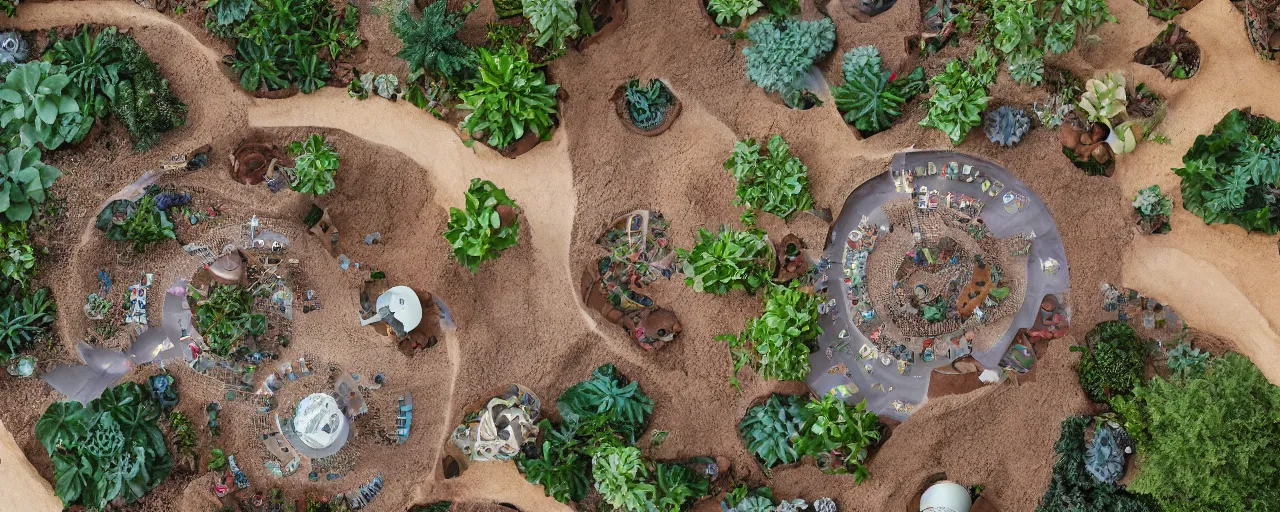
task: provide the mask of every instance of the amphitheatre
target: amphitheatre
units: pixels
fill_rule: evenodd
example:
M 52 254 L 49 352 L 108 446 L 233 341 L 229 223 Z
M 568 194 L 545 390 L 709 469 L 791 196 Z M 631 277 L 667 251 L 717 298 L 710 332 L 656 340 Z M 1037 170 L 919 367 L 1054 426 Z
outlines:
M 0 0 L 0 363 L 0 510 L 269 511 L 626 510 L 1055 512 L 1080 502 L 1089 510 L 1275 510 L 1280 469 L 1280 402 L 1280 206 L 1280 109 L 1271 84 L 1280 83 L 1280 7 L 1271 1 L 1057 0 L 433 0 Z M 1178 459 L 1173 453 L 1232 453 L 1211 461 Z

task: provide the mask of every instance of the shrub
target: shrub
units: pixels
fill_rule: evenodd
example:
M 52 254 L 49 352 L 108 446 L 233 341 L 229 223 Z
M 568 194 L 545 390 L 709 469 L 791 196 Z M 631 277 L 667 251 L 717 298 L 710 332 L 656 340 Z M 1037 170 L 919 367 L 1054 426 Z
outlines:
M 24 222 L 31 218 L 37 207 L 47 199 L 46 191 L 61 173 L 58 169 L 41 161 L 41 151 L 34 147 L 27 148 L 17 147 L 11 149 L 0 158 L 0 211 L 9 222 Z
M 255 4 L 255 0 L 208 0 L 205 6 L 208 21 L 219 27 L 228 27 L 244 21 Z
M 358 36 L 359 9 L 347 2 L 341 9 L 329 0 L 275 0 L 253 3 L 241 21 L 233 21 L 239 13 L 239 0 L 235 0 L 236 7 L 226 6 L 231 13 L 225 19 L 229 24 L 211 27 L 216 34 L 234 37 L 236 50 L 231 59 L 233 71 L 239 75 L 241 87 L 251 91 L 264 87 L 269 90 L 286 88 L 291 84 L 310 89 L 323 84 L 323 80 L 332 75 L 333 67 L 338 59 L 361 42 Z M 230 0 L 220 0 L 217 7 Z
M 1156 512 L 1160 509 L 1147 497 L 1131 493 L 1115 484 L 1100 482 L 1087 472 L 1085 458 L 1086 449 L 1085 430 L 1090 420 L 1086 417 L 1069 417 L 1061 423 L 1061 434 L 1054 447 L 1057 459 L 1053 466 L 1053 470 L 1049 486 L 1036 508 L 1036 512 L 1075 512 L 1079 511 L 1104 512 Z
M 629 119 L 632 124 L 639 129 L 647 131 L 655 129 L 662 124 L 666 117 L 668 109 L 674 102 L 672 94 L 661 80 L 649 80 L 646 86 L 640 86 L 639 81 L 633 79 L 626 84 L 624 91 Z
M 794 212 L 814 208 L 813 200 L 808 187 L 807 174 L 808 168 L 799 159 L 789 153 L 789 146 L 781 136 L 773 135 L 769 139 L 765 153 L 761 153 L 761 147 L 753 138 L 736 142 L 730 158 L 724 162 L 724 167 L 732 173 L 737 183 L 735 205 L 743 205 L 749 210 L 758 207 L 785 220 Z
M 986 108 L 988 100 L 987 88 L 995 72 L 980 63 L 992 61 L 975 57 L 967 67 L 958 59 L 953 59 L 947 63 L 945 71 L 929 79 L 929 83 L 933 86 L 933 94 L 929 99 L 929 109 L 926 117 L 920 124 L 938 129 L 946 134 L 954 145 L 959 145 L 971 129 L 982 122 L 981 113 Z M 980 46 L 977 53 L 986 52 Z
M 577 439 L 577 423 L 569 421 L 553 426 L 549 420 L 543 419 L 538 426 L 540 432 L 544 433 L 544 440 L 537 454 L 539 458 L 532 458 L 522 451 L 517 458 L 517 466 L 530 483 L 543 486 L 545 495 L 564 503 L 580 501 L 586 496 L 590 484 L 588 466 L 591 457 L 583 452 L 583 443 Z
M 557 400 L 557 409 L 567 422 L 574 417 L 584 422 L 596 417 L 603 417 L 606 428 L 623 435 L 629 442 L 633 442 L 642 431 L 644 425 L 652 411 L 653 402 L 634 381 L 629 382 L 610 364 L 606 364 L 593 371 L 592 377 L 565 390 Z
M 291 186 L 296 192 L 318 195 L 324 195 L 335 187 L 334 176 L 339 168 L 339 156 L 332 145 L 328 143 L 323 135 L 313 134 L 304 140 L 291 142 L 288 146 L 289 153 L 295 156 L 295 165 L 294 169 L 296 177 Z
M 410 69 L 421 69 L 452 84 L 457 84 L 474 76 L 477 61 L 475 51 L 456 38 L 456 34 L 461 28 L 465 20 L 465 14 L 447 12 L 447 1 L 437 0 L 422 10 L 422 15 L 416 18 L 411 14 L 408 3 L 401 4 L 391 19 L 391 30 L 404 44 L 396 56 L 409 62 Z
M 172 91 L 167 80 L 161 75 L 158 67 L 148 56 L 145 51 L 131 36 L 113 33 L 109 35 L 111 44 L 119 48 L 122 61 L 119 72 L 121 79 L 111 104 L 113 113 L 128 130 L 134 142 L 134 151 L 145 151 L 158 142 L 161 134 L 183 125 L 188 108 Z
M 31 347 L 35 339 L 42 335 L 56 318 L 56 308 L 47 288 L 42 288 L 28 294 L 0 296 L 0 357 L 0 361 L 7 361 L 15 357 L 22 351 Z
M 158 405 L 143 388 L 135 383 L 126 383 L 106 390 L 86 407 L 77 402 L 65 401 L 51 404 L 35 425 L 36 436 L 52 458 L 54 474 L 54 489 L 66 508 L 78 504 L 93 509 L 106 509 L 109 503 L 118 500 L 126 504 L 136 501 L 158 485 L 168 476 L 173 464 L 163 436 L 156 423 L 160 416 Z
M 1099 324 L 1089 331 L 1085 336 L 1086 346 L 1071 346 L 1072 351 L 1082 353 L 1078 372 L 1081 386 L 1089 399 L 1095 402 L 1104 402 L 1114 395 L 1127 395 L 1141 382 L 1146 350 L 1143 342 L 1129 325 L 1116 321 L 1107 321 Z
M 1181 189 L 1184 208 L 1204 219 L 1206 223 L 1227 223 L 1239 225 L 1250 231 L 1262 231 L 1270 235 L 1280 231 L 1280 209 L 1273 207 L 1275 187 L 1280 183 L 1280 124 L 1265 117 L 1253 115 L 1247 111 L 1232 110 L 1217 124 L 1209 135 L 1198 136 L 1183 158 L 1184 167 L 1172 169 L 1182 180 Z
M 6 222 L 0 219 L 0 256 L 4 256 L 0 261 L 0 290 L 8 289 L 10 283 L 15 283 L 20 287 L 25 287 L 27 282 L 35 273 L 35 252 L 28 238 L 28 227 L 26 223 L 18 222 Z
M 680 512 L 692 500 L 708 495 L 710 491 L 709 481 L 686 466 L 675 464 L 657 463 L 655 472 L 657 497 L 656 503 L 658 511 L 665 512 Z
M 1088 34 L 1098 25 L 1105 22 L 1115 22 L 1116 18 L 1111 15 L 1105 0 L 1064 0 L 1060 2 L 1036 2 L 1029 0 L 995 0 L 989 3 L 988 14 L 992 19 L 991 42 L 1008 60 L 1011 76 L 1019 83 L 1038 85 L 1043 80 L 1044 50 L 1052 54 L 1065 53 L 1075 46 L 1079 34 Z
M 731 384 L 738 386 L 736 374 L 744 366 L 751 366 L 763 379 L 790 380 L 803 380 L 810 371 L 808 355 L 816 346 L 815 341 L 821 330 L 818 324 L 818 305 L 823 302 L 821 298 L 800 289 L 800 285 L 797 281 L 788 286 L 770 284 L 765 295 L 764 311 L 760 317 L 750 320 L 742 334 L 721 335 L 714 339 L 728 342 L 734 366 L 734 373 L 730 380 Z
M 42 58 L 57 66 L 64 66 L 72 86 L 77 90 L 76 99 L 79 104 L 81 114 L 86 118 L 105 118 L 110 112 L 110 101 L 114 98 L 117 85 L 120 81 L 120 71 L 123 61 L 119 45 L 114 44 L 114 38 L 119 37 L 115 27 L 108 27 L 94 35 L 87 25 L 70 38 L 53 40 Z
M 835 30 L 833 22 L 827 17 L 814 21 L 803 21 L 792 18 L 765 18 L 751 23 L 746 30 L 746 36 L 753 43 L 742 50 L 746 60 L 746 76 L 768 93 L 778 93 L 786 104 L 793 107 L 799 106 L 801 97 L 805 93 L 804 78 L 815 62 L 832 50 L 835 40 Z
M 750 408 L 738 427 L 741 436 L 748 450 L 766 467 L 797 462 L 802 455 L 795 449 L 794 442 L 801 434 L 803 425 L 809 416 L 809 411 L 805 407 L 800 396 L 773 394 L 764 404 Z
M 71 81 L 62 66 L 53 66 L 50 62 L 32 61 L 16 65 L 6 76 L 4 84 L 0 88 L 0 110 L 0 127 L 7 128 L 13 123 L 18 123 L 17 141 L 9 140 L 8 147 L 20 146 L 33 149 L 38 143 L 51 150 L 58 148 L 66 141 L 73 141 L 82 128 L 82 118 L 79 106 L 70 90 L 65 90 Z
M 212 284 L 207 298 L 199 292 L 192 289 L 192 294 L 196 300 L 194 319 L 196 329 L 201 334 L 213 353 L 227 358 L 241 346 L 246 336 L 259 336 L 265 333 L 268 323 L 264 314 L 253 313 L 254 292 L 250 289 L 235 285 Z
M 603 501 L 616 510 L 631 512 L 646 512 L 645 503 L 652 503 L 656 489 L 652 484 L 646 482 L 648 471 L 641 459 L 640 450 L 632 446 L 606 446 L 596 450 L 592 457 L 592 476 L 595 481 L 595 488 L 601 494 Z
M 806 404 L 809 415 L 801 429 L 802 435 L 795 441 L 795 447 L 800 454 L 821 457 L 830 455 L 841 464 L 828 472 L 851 473 L 858 485 L 871 476 L 865 465 L 870 449 L 881 441 L 882 433 L 877 414 L 866 409 L 866 399 L 851 407 L 834 389 L 819 400 L 813 400 Z
M 853 125 L 864 136 L 869 136 L 889 128 L 901 114 L 901 107 L 916 95 L 927 90 L 923 68 L 917 67 L 905 77 L 897 78 L 893 73 L 883 70 L 880 53 L 875 47 L 869 45 L 856 48 L 846 53 L 843 60 L 843 72 L 845 83 L 831 91 L 837 108 L 842 114 L 846 123 Z
M 96 225 L 110 240 L 133 242 L 134 251 L 140 253 L 145 252 L 148 246 L 168 240 L 176 239 L 174 228 L 165 211 L 159 209 L 154 196 L 148 193 L 143 195 L 138 201 L 131 203 L 124 201 L 115 204 L 123 203 L 123 213 L 114 205 L 107 207 L 99 214 Z
M 575 37 L 580 33 L 581 27 L 577 24 L 578 16 L 576 8 L 577 0 L 523 0 L 522 4 L 524 16 L 528 19 L 534 33 L 534 41 L 537 46 L 544 47 L 549 45 L 554 49 L 563 49 L 565 39 Z
M 769 282 L 774 264 L 774 252 L 763 231 L 756 229 L 741 231 L 722 229 L 714 235 L 700 227 L 695 247 L 691 250 L 677 249 L 677 254 L 683 261 L 683 272 L 686 276 L 685 283 L 696 291 L 722 295 L 732 290 L 744 290 L 751 294 Z
M 1230 354 L 1212 361 L 1205 375 L 1172 381 L 1155 378 L 1145 387 L 1139 407 L 1147 423 L 1146 441 L 1140 445 L 1141 470 L 1131 485 L 1132 490 L 1153 496 L 1165 512 L 1185 512 L 1209 510 L 1269 510 L 1280 502 L 1280 492 L 1275 484 L 1280 478 L 1280 417 L 1274 412 L 1280 409 L 1280 389 L 1270 383 L 1247 358 L 1238 354 Z
M 514 213 L 510 215 L 510 222 L 504 222 L 500 209 L 514 211 L 515 203 L 506 196 L 505 191 L 491 182 L 473 178 L 465 195 L 465 210 L 451 208 L 449 222 L 443 236 L 448 240 L 459 263 L 476 274 L 481 263 L 499 257 L 501 251 L 516 245 L 519 221 Z
M 709 12 L 714 15 L 715 24 L 725 27 L 740 27 L 748 17 L 757 12 L 764 5 L 758 0 L 709 0 L 707 7 Z
M 496 148 L 503 148 L 512 144 L 530 131 L 545 141 L 550 138 L 557 106 L 556 93 L 560 85 L 546 84 L 544 74 L 531 63 L 525 48 L 508 46 L 493 54 L 482 48 L 478 50 L 479 66 L 478 80 L 471 82 L 471 89 L 460 93 L 458 98 L 463 102 L 457 108 L 471 111 L 459 126 L 472 139 L 478 134 L 485 136 L 487 144 Z

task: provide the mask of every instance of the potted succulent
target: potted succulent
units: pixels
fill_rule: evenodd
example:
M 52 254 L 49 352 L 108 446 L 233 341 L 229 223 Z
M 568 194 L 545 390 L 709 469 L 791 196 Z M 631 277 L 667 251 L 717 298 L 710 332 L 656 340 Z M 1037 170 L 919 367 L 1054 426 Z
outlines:
M 646 136 L 655 136 L 667 131 L 681 111 L 681 103 L 662 80 L 652 79 L 642 86 L 638 79 L 632 79 L 616 89 L 612 97 L 618 117 L 623 121 L 623 125 L 631 131 Z

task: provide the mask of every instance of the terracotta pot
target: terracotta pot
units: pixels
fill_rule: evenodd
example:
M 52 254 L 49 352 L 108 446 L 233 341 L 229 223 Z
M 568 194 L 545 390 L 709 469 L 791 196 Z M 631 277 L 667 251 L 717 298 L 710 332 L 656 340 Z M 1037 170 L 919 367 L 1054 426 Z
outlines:
M 631 122 L 626 104 L 625 91 L 626 85 L 624 84 L 616 88 L 611 100 L 615 106 L 615 111 L 622 123 L 624 127 L 633 132 L 641 135 L 651 137 L 659 135 L 667 131 L 681 112 L 681 104 L 678 98 L 672 92 L 672 98 L 676 101 L 668 107 L 663 122 L 658 126 L 651 130 L 645 131 L 637 127 Z
M 627 13 L 625 0 L 601 0 L 596 4 L 603 12 L 605 19 L 603 24 L 597 28 L 594 34 L 580 38 L 576 41 L 575 46 L 578 51 L 582 51 L 616 31 L 621 27 L 626 18 Z

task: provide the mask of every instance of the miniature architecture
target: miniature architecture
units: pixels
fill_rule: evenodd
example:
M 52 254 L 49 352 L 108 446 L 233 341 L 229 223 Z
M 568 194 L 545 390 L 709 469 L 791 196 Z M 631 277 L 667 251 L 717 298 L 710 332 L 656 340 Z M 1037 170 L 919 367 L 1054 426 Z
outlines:
M 920 500 L 920 512 L 970 512 L 972 501 L 968 489 L 954 482 L 944 480 L 936 483 L 927 488 Z
M 427 292 L 418 292 L 407 286 L 388 287 L 385 279 L 367 281 L 361 294 L 362 314 L 361 325 L 374 326 L 376 331 L 394 341 L 403 353 L 410 356 L 418 351 L 435 345 L 443 331 L 450 331 L 455 328 L 450 311 L 439 297 Z M 437 323 L 422 323 L 424 305 L 432 305 L 436 307 L 439 319 Z
M 582 279 L 582 292 L 585 306 L 600 313 L 607 321 L 622 326 L 645 351 L 660 348 L 666 343 L 674 340 L 681 330 L 681 325 L 673 312 L 657 307 L 649 297 L 636 290 L 660 277 L 670 278 L 674 270 L 676 256 L 666 235 L 667 224 L 658 211 L 636 210 L 615 220 L 610 227 L 597 241 L 598 245 L 608 251 L 608 255 L 599 259 L 593 269 L 585 270 Z
M 512 384 L 504 391 L 482 402 L 473 404 L 465 410 L 479 412 L 465 416 L 467 420 L 455 429 L 446 448 L 445 467 L 452 461 L 459 472 L 466 469 L 470 462 L 480 462 L 509 460 L 517 456 L 525 445 L 535 441 L 539 433 L 537 424 L 540 419 L 540 400 L 529 389 L 517 384 Z
M 397 339 L 404 338 L 408 332 L 416 329 L 422 318 L 422 304 L 417 295 L 412 289 L 406 286 L 395 286 L 378 296 L 375 305 L 376 314 L 372 317 L 362 320 L 361 325 L 367 326 L 380 322 L 386 323 L 390 335 L 394 335 Z
M 333 396 L 323 393 L 314 393 L 303 399 L 297 406 L 297 412 L 290 424 L 291 428 L 285 431 L 287 437 L 294 448 L 307 457 L 316 458 L 325 457 L 338 452 L 346 442 L 350 431 L 350 423 L 339 407 L 337 401 Z

